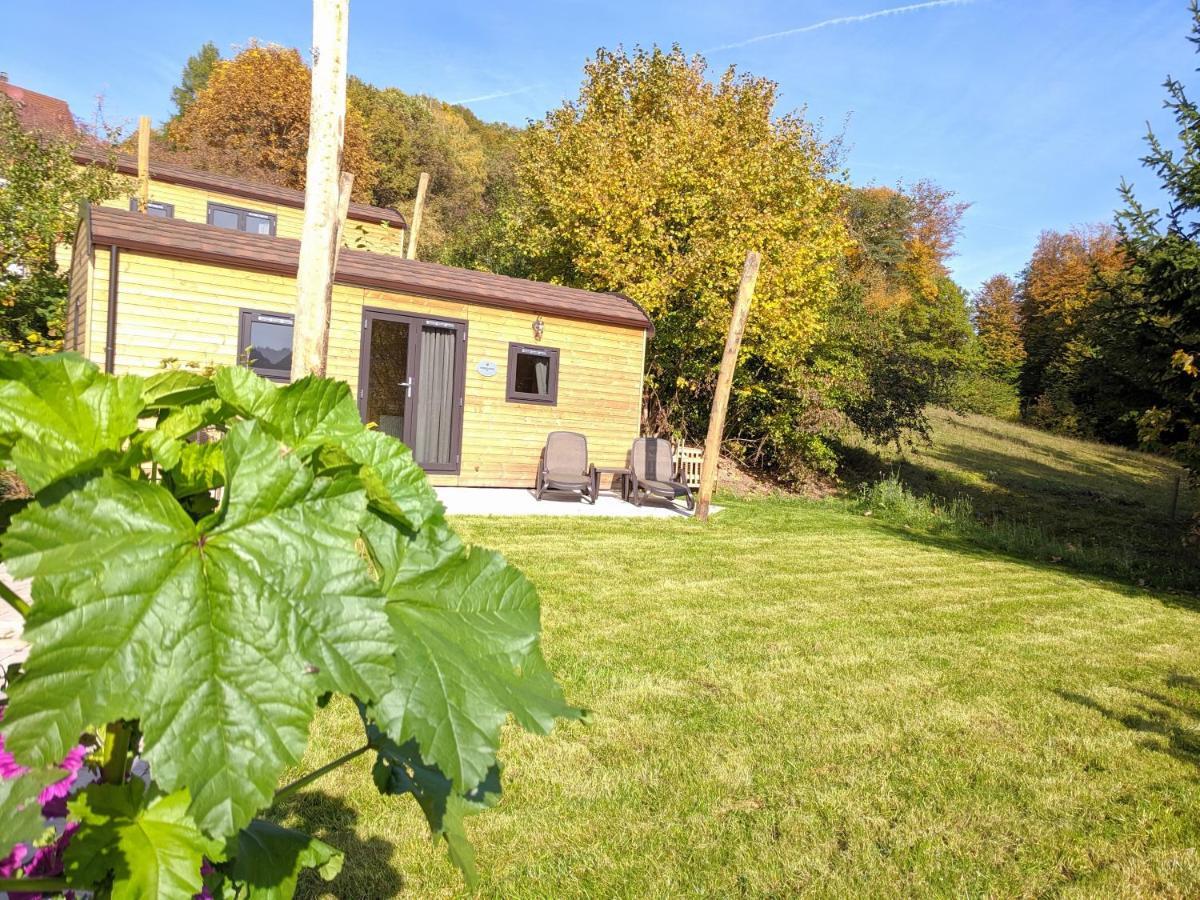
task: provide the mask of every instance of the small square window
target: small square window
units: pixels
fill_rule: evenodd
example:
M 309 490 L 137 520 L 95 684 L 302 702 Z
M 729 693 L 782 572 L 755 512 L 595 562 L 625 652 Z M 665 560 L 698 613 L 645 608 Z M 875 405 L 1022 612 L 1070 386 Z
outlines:
M 207 224 L 253 234 L 274 235 L 276 231 L 276 215 L 209 202 L 207 209 Z
M 153 217 L 168 218 L 174 218 L 174 208 L 173 204 L 152 200 L 150 200 L 147 205 L 146 214 Z M 138 212 L 138 201 L 136 197 L 130 198 L 130 211 Z
M 289 315 L 242 310 L 240 314 L 239 341 L 239 363 L 249 367 L 258 374 L 273 381 L 286 382 L 290 380 L 293 338 L 293 317 Z
M 507 379 L 507 401 L 556 405 L 559 367 L 559 349 L 519 344 L 510 344 Z

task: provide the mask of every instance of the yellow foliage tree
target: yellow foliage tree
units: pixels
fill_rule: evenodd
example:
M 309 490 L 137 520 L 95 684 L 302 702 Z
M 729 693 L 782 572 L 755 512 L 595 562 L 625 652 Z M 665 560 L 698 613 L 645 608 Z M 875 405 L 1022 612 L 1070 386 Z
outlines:
M 1082 358 L 1091 352 L 1080 342 L 1090 315 L 1103 290 L 1103 281 L 1121 271 L 1125 263 L 1115 228 L 1103 224 L 1076 228 L 1067 232 L 1043 231 L 1020 281 L 1021 336 L 1027 355 L 1021 371 L 1020 390 L 1023 405 L 1038 424 L 1071 433 L 1088 431 L 1068 397 Z
M 1014 383 L 1026 354 L 1021 337 L 1017 287 L 1011 278 L 1002 274 L 989 278 L 975 295 L 973 306 L 973 321 L 988 373 L 1009 383 Z
M 760 250 L 763 260 L 731 406 L 729 430 L 737 441 L 786 443 L 787 436 L 769 433 L 770 410 L 799 388 L 806 355 L 821 327 L 823 310 L 836 292 L 836 270 L 850 243 L 839 213 L 844 187 L 837 170 L 836 146 L 822 141 L 814 126 L 797 113 L 772 118 L 778 91 L 773 81 L 728 72 L 710 82 L 701 56 L 688 57 L 677 47 L 671 50 L 600 51 L 587 64 L 581 94 L 532 125 L 522 139 L 516 191 L 504 212 L 504 236 L 520 273 L 551 281 L 626 294 L 646 309 L 659 330 L 649 349 L 648 384 L 651 428 L 690 437 L 702 435 L 731 306 L 746 250 Z
M 311 90 L 311 73 L 297 50 L 278 46 L 252 44 L 232 59 L 216 61 L 207 82 L 178 118 L 168 125 L 168 139 L 194 162 L 236 176 L 248 171 L 260 171 L 275 175 L 281 184 L 299 189 L 304 188 Z M 369 153 L 369 141 L 361 113 L 349 104 L 345 124 L 344 168 L 355 175 L 353 195 L 356 200 L 370 200 L 376 167 Z

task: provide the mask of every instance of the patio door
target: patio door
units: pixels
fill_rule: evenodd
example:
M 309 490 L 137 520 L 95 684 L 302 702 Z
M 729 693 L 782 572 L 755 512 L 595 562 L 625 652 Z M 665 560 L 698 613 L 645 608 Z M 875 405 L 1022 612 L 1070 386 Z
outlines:
M 459 471 L 465 374 L 466 323 L 456 320 L 433 319 L 366 308 L 364 312 L 359 385 L 359 405 L 364 421 L 376 423 L 379 430 L 403 441 L 413 450 L 415 460 L 429 472 L 455 472 Z

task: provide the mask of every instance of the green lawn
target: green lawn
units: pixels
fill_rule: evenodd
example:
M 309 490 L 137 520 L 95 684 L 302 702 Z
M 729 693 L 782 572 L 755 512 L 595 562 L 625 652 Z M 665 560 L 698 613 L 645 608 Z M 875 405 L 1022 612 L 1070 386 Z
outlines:
M 572 700 L 593 710 L 593 720 L 538 739 L 510 729 L 503 749 L 507 792 L 498 808 L 470 821 L 485 897 L 891 895 L 1198 894 L 1200 886 L 1200 612 L 1183 596 L 1161 594 L 912 532 L 832 503 L 768 500 L 730 504 L 707 528 L 691 521 L 554 519 L 458 520 L 468 538 L 502 550 L 536 582 L 543 598 L 546 652 Z M 463 884 L 408 803 L 376 795 L 365 758 L 317 783 L 278 814 L 346 850 L 346 868 L 333 886 L 307 881 L 308 896 L 370 897 L 460 895 Z M 320 713 L 304 766 L 309 769 L 359 744 L 357 717 L 346 703 Z

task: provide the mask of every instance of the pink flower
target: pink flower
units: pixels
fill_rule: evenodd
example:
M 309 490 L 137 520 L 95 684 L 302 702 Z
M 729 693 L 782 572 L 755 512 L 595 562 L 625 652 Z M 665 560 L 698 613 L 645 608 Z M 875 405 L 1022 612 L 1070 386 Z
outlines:
M 4 742 L 4 736 L 0 733 L 0 778 L 7 780 L 14 779 L 24 774 L 29 770 L 17 764 L 12 754 L 5 749 Z M 0 719 L 2 719 L 2 710 L 0 710 Z
M 59 766 L 68 773 L 64 778 L 44 788 L 39 795 L 38 800 L 43 806 L 43 815 L 48 818 L 64 817 L 67 813 L 66 800 L 79 775 L 87 752 L 85 747 L 81 745 L 73 748 Z

